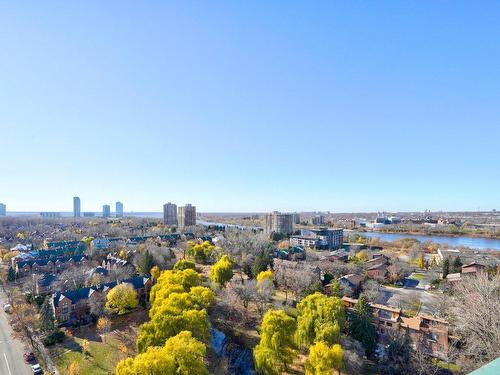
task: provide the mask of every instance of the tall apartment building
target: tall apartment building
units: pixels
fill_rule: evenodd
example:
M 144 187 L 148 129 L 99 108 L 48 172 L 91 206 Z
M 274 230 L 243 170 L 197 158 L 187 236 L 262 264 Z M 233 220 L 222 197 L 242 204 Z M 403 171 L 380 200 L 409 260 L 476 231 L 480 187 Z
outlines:
M 123 203 L 121 202 L 116 202 L 115 213 L 117 218 L 118 217 L 123 217 Z
M 6 216 L 6 205 L 2 203 L 0 203 L 0 216 Z
M 163 220 L 165 225 L 176 226 L 178 225 L 177 216 L 177 208 L 176 204 L 169 202 L 163 205 Z
M 81 202 L 79 197 L 74 197 L 73 200 L 73 207 L 74 217 L 80 217 L 81 215 Z
M 275 211 L 265 215 L 265 232 L 268 234 L 274 233 L 289 234 L 293 233 L 293 214 L 282 213 Z
M 311 218 L 311 224 L 314 225 L 324 225 L 325 221 L 325 217 L 322 215 L 317 215 Z
M 109 218 L 111 215 L 110 206 L 108 205 L 103 205 L 103 217 L 105 218 Z
M 298 213 L 294 213 L 293 216 L 293 223 L 296 224 L 300 224 L 300 214 Z
M 186 205 L 178 208 L 178 224 L 179 228 L 183 228 L 187 226 L 192 226 L 196 225 L 196 207 L 191 205 L 192 204 L 186 204 Z

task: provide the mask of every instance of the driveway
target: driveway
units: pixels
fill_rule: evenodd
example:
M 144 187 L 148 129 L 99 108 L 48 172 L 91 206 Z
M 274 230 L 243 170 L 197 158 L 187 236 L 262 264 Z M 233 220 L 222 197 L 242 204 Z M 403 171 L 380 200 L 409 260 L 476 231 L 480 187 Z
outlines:
M 25 351 L 23 344 L 12 336 L 12 330 L 8 322 L 10 316 L 3 311 L 3 306 L 6 300 L 3 292 L 0 292 L 0 304 L 1 308 L 0 313 L 0 374 L 5 375 L 28 375 L 32 374 L 30 366 L 24 362 L 23 355 Z

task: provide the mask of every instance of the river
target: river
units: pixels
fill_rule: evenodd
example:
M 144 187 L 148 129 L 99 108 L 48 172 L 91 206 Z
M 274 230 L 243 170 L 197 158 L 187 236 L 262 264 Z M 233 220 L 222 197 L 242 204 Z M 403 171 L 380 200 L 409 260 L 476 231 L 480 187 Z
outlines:
M 431 241 L 435 243 L 445 244 L 452 248 L 462 246 L 464 246 L 476 249 L 485 249 L 500 250 L 500 240 L 475 237 L 459 236 L 455 237 L 449 236 L 421 235 L 398 233 L 367 232 L 348 231 L 354 233 L 358 233 L 370 238 L 379 238 L 383 241 L 392 241 L 405 238 L 414 238 L 422 242 Z

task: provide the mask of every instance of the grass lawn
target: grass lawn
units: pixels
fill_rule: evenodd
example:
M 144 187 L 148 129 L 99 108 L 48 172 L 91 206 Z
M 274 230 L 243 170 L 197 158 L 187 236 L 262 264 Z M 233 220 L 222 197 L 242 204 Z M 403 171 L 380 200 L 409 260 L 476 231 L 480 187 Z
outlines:
M 411 275 L 412 278 L 420 280 L 425 278 L 425 275 L 421 274 L 417 274 L 415 273 Z
M 66 339 L 62 347 L 58 348 L 60 355 L 55 359 L 55 363 L 61 375 L 65 375 L 69 374 L 69 365 L 75 361 L 78 365 L 79 370 L 78 374 L 93 375 L 103 375 L 114 374 L 116 365 L 125 355 L 119 349 L 120 345 L 120 341 L 113 337 L 110 333 L 106 339 L 106 344 L 99 341 L 93 341 L 89 340 L 89 350 L 90 354 L 87 357 L 82 353 L 81 346 L 83 339 L 76 337 Z

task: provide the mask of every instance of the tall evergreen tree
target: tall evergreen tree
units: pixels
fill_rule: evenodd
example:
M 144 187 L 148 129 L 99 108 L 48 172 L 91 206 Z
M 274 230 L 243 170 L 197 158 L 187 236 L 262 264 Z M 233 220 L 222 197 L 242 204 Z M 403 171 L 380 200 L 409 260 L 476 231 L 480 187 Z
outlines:
M 373 354 L 376 348 L 376 332 L 372 323 L 373 317 L 373 313 L 368 301 L 364 295 L 361 295 L 353 310 L 350 328 L 351 336 L 355 339 L 361 342 L 365 350 L 367 357 Z
M 15 281 L 16 277 L 16 273 L 12 266 L 9 266 L 8 273 L 7 277 L 8 281 Z
M 456 273 L 461 273 L 462 263 L 460 257 L 457 256 L 454 260 L 453 267 L 453 272 Z
M 152 255 L 150 254 L 148 250 L 145 250 L 141 256 L 141 258 L 138 265 L 138 272 L 142 275 L 150 276 L 150 271 L 155 265 L 154 259 Z
M 51 333 L 55 330 L 54 319 L 52 312 L 52 309 L 50 303 L 50 297 L 46 296 L 48 297 L 45 297 L 44 301 L 40 309 L 40 322 L 41 330 L 46 333 L 50 334 Z
M 443 279 L 446 279 L 447 275 L 451 272 L 449 272 L 450 270 L 449 257 L 445 258 L 442 265 L 442 269 Z

